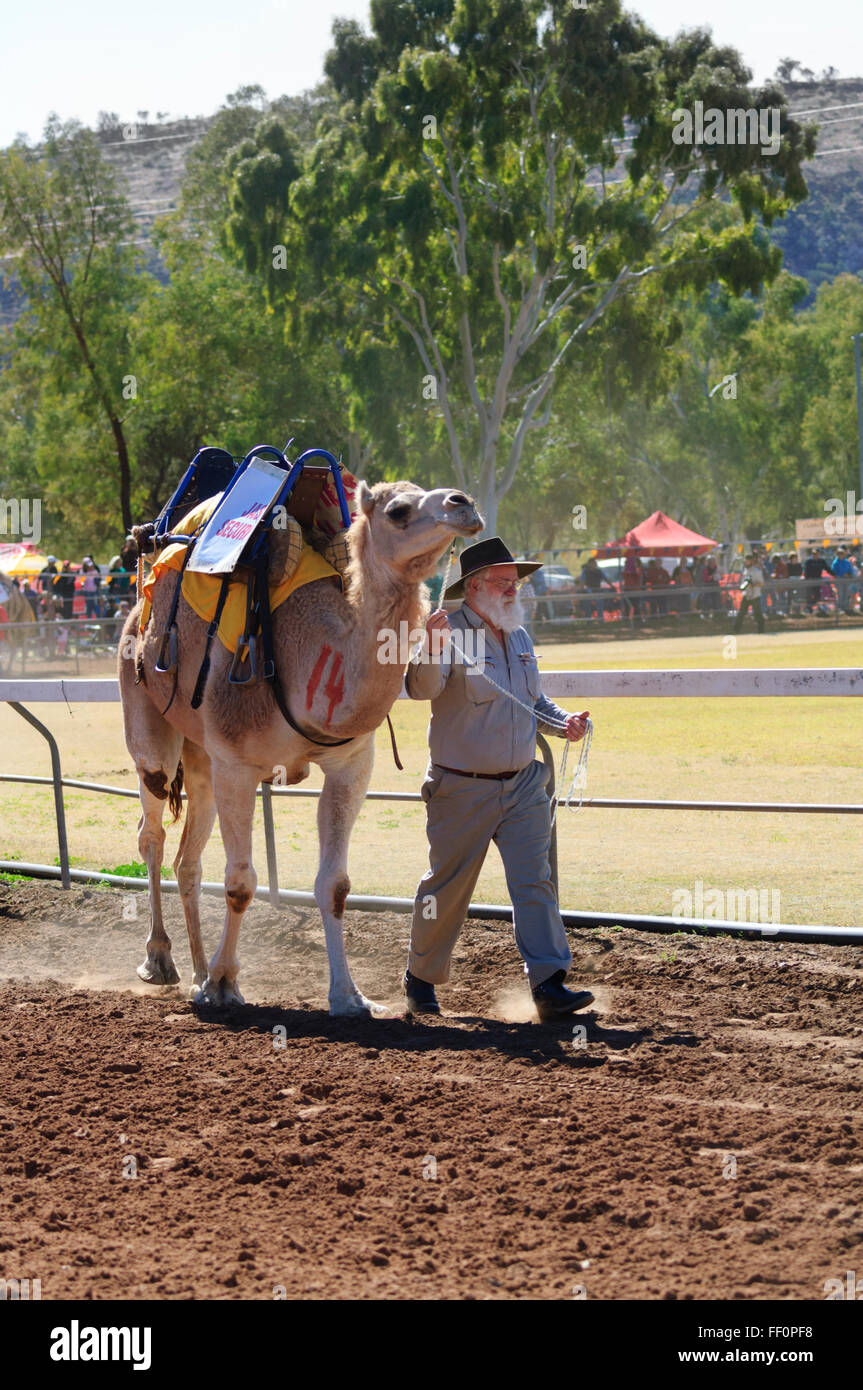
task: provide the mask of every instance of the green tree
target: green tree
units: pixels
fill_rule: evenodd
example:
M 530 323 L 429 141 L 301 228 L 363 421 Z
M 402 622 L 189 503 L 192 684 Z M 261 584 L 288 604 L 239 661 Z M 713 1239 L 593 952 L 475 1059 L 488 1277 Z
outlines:
M 152 282 L 131 326 L 134 360 L 139 363 L 140 386 L 134 438 L 137 460 L 136 499 L 140 515 L 155 516 L 195 451 L 204 444 L 219 444 L 241 458 L 253 444 L 263 442 L 284 446 L 292 435 L 296 441 L 291 453 L 312 445 L 339 441 L 344 431 L 344 402 L 329 343 L 319 344 L 316 351 L 301 352 L 296 344 L 285 342 L 280 319 L 267 310 L 259 284 L 187 231 L 177 214 L 160 218 L 155 238 L 170 275 L 166 286 Z
M 760 300 L 736 298 L 714 287 L 680 306 L 682 332 L 668 355 L 665 394 L 640 396 L 618 366 L 612 377 L 613 435 L 618 455 L 626 460 L 627 525 L 633 505 L 641 515 L 660 507 L 693 528 L 737 544 L 749 536 L 791 536 L 797 517 L 824 515 L 826 500 L 856 489 L 856 411 L 851 334 L 863 328 L 863 283 L 847 274 L 821 287 L 811 308 L 801 309 L 809 290 L 805 280 L 783 272 Z M 587 470 L 588 494 L 602 517 L 604 498 L 589 490 L 593 475 Z
M 793 310 L 806 294 L 806 282 L 782 276 L 750 338 L 754 380 L 767 422 L 768 464 L 765 481 L 785 527 L 792 526 L 795 517 L 824 515 L 825 500 L 858 490 L 856 399 L 852 334 L 863 331 L 863 283 L 857 276 L 843 274 L 819 287 L 814 304 L 800 313 Z
M 53 115 L 46 126 L 42 150 L 36 151 L 19 141 L 0 154 L 0 250 L 10 256 L 15 277 L 26 297 L 28 308 L 13 330 L 13 351 L 39 352 L 44 390 L 60 406 L 59 419 L 69 418 L 64 393 L 78 393 L 83 431 L 97 437 L 109 429 L 114 458 L 113 491 L 126 529 L 132 525 L 131 496 L 132 471 L 126 433 L 126 416 L 134 407 L 134 386 L 129 378 L 127 324 L 141 293 L 140 254 L 132 243 L 135 229 L 119 179 L 101 154 L 96 137 L 76 121 L 62 123 Z M 54 441 L 57 453 L 69 447 L 62 435 Z
M 225 161 L 229 150 L 251 136 L 261 117 L 265 91 L 258 85 L 248 85 L 227 96 L 225 104 L 216 112 L 202 138 L 193 145 L 187 158 L 182 187 L 180 209 L 184 217 L 192 222 L 199 237 L 203 240 L 217 241 L 220 228 L 228 212 L 230 179 L 225 170 Z
M 299 148 L 306 149 L 314 143 L 317 123 L 325 113 L 334 113 L 338 106 L 330 82 L 322 81 L 309 91 L 293 96 L 282 96 L 268 103 L 263 88 L 256 84 L 242 86 L 228 96 L 211 121 L 205 134 L 190 150 L 185 167 L 181 198 L 181 213 L 193 224 L 198 236 L 223 245 L 224 223 L 230 212 L 231 177 L 233 165 L 228 163 L 229 152 L 244 142 L 253 140 L 256 128 L 270 116 L 275 115 L 291 133 Z
M 375 0 L 370 35 L 351 21 L 338 21 L 325 69 L 343 104 L 337 119 L 322 120 L 319 138 L 308 157 L 272 122 L 231 156 L 232 191 L 227 238 L 247 268 L 266 278 L 269 299 L 339 332 L 346 346 L 345 369 L 357 396 L 368 383 L 357 369 L 359 344 L 374 342 L 416 362 L 415 394 L 433 382 L 432 428 L 446 443 L 455 480 L 476 495 L 490 529 L 518 471 L 527 439 L 550 422 L 554 389 L 577 350 L 616 303 L 658 280 L 665 304 L 717 282 L 735 294 L 757 290 L 777 273 L 781 257 L 761 229 L 806 195 L 800 162 L 814 150 L 814 135 L 784 115 L 784 96 L 776 85 L 753 91 L 739 55 L 698 30 L 662 41 L 615 0 L 595 0 L 583 11 L 561 0 Z M 708 108 L 782 108 L 782 140 L 776 154 L 763 153 L 760 143 L 678 143 L 680 116 L 700 99 Z M 720 199 L 737 208 L 740 217 L 720 220 L 708 215 Z M 281 274 L 271 267 L 275 234 L 288 250 Z

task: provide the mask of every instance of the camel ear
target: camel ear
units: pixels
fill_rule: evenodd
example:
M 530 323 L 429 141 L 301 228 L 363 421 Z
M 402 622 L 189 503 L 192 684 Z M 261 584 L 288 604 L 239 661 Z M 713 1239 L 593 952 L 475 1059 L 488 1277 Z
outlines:
M 361 480 L 359 484 L 358 494 L 357 494 L 360 507 L 363 513 L 368 516 L 370 516 L 375 506 L 375 499 L 371 491 L 364 480 Z

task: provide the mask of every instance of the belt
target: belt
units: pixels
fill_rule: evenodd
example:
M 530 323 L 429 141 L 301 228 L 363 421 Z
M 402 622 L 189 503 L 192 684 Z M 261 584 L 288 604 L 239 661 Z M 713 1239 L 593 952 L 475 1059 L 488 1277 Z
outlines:
M 447 771 L 463 777 L 497 780 L 510 779 L 518 775 L 523 769 L 519 769 L 496 773 L 472 772 L 436 764 L 441 770 Z

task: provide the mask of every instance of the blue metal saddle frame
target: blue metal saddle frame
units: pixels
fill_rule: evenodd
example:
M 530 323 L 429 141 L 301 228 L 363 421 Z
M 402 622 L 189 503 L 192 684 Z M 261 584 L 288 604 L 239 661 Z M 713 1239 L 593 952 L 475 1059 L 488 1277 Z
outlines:
M 159 673 L 175 673 L 174 689 L 165 714 L 175 695 L 178 648 L 176 617 L 183 576 L 202 526 L 192 535 L 170 533 L 171 523 L 179 509 L 187 503 L 192 492 L 196 504 L 221 490 L 226 497 L 254 457 L 272 455 L 288 474 L 273 503 L 261 519 L 245 547 L 238 563 L 248 568 L 245 631 L 237 646 L 228 680 L 235 685 L 254 684 L 258 674 L 271 684 L 276 702 L 285 721 L 311 743 L 322 746 L 342 746 L 353 739 L 321 740 L 302 728 L 290 714 L 275 664 L 268 582 L 268 534 L 278 510 L 286 508 L 305 465 L 315 458 L 326 459 L 334 483 L 344 528 L 349 528 L 351 520 L 338 462 L 329 451 L 318 448 L 306 450 L 293 464 L 274 446 L 256 445 L 238 465 L 228 452 L 210 445 L 199 450 L 172 496 L 156 520 L 153 538 L 155 547 L 179 542 L 187 547 L 177 581 L 155 667 Z M 216 610 L 207 630 L 205 651 L 190 704 L 194 709 L 201 705 L 210 668 L 210 649 L 220 621 L 232 575 L 226 574 L 222 579 Z M 247 677 L 240 679 L 238 657 L 245 646 L 250 650 L 250 671 Z M 258 639 L 264 656 L 260 672 L 256 671 Z

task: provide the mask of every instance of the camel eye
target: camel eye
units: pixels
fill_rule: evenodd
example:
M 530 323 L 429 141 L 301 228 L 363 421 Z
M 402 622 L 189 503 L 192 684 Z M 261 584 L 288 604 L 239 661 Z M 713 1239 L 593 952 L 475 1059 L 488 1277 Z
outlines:
M 385 509 L 385 515 L 397 525 L 405 526 L 408 522 L 410 518 L 412 509 L 410 503 L 400 503 L 393 500 Z

